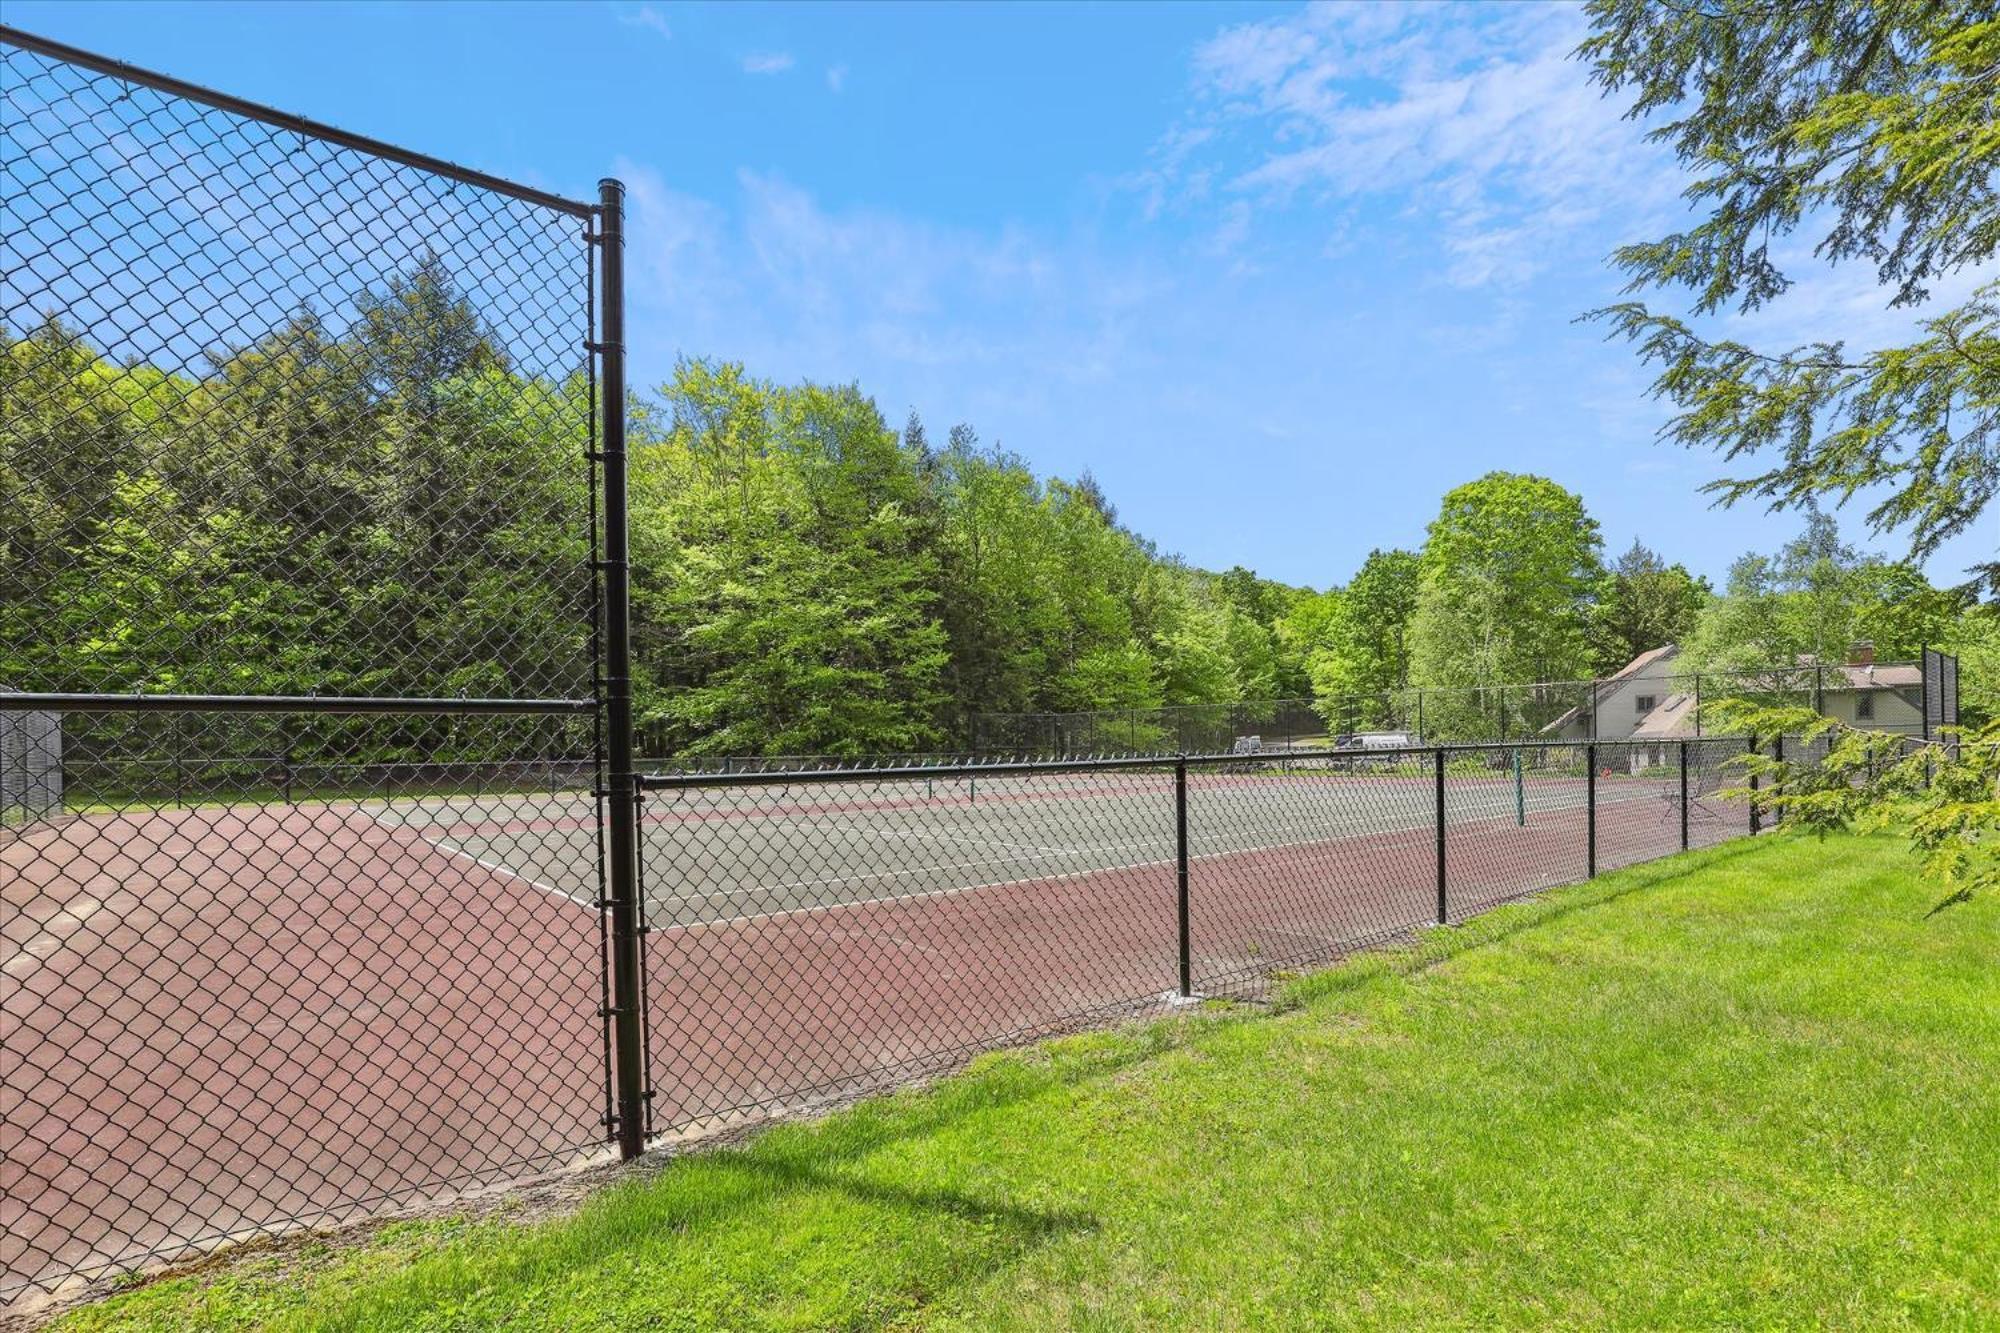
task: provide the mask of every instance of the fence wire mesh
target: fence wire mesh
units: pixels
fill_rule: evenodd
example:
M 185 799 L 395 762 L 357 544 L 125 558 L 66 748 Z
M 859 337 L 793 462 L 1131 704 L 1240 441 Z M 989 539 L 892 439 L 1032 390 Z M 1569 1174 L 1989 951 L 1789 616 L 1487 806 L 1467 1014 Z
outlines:
M 665 787 L 648 794 L 644 817 L 649 1006 L 656 1127 L 836 1093 L 928 1068 L 970 1049 L 1051 1031 L 1163 991 L 1175 977 L 1173 796 L 1171 772 L 1155 767 L 1014 772 L 1006 769 L 837 775 L 831 781 Z
M 190 1246 L 306 1221 L 326 1221 L 567 1160 L 602 1140 L 605 1107 L 592 762 L 574 758 L 588 721 L 533 717 L 417 719 L 450 730 L 468 758 L 381 761 L 412 718 L 344 718 L 302 758 L 286 759 L 279 744 L 330 721 L 322 716 L 177 713 L 64 714 L 75 741 L 64 760 L 64 813 L 0 835 L 1 946 L 6 958 L 0 1013 L 6 1181 L 0 1208 L 0 1266 L 11 1281 L 123 1267 Z
M 655 1133 L 737 1113 L 808 1104 L 950 1064 L 967 1053 L 1179 999 L 1183 974 L 1193 994 L 1259 998 L 1286 975 L 1558 885 L 1752 831 L 1746 802 L 1720 794 L 1744 779 L 1727 761 L 1747 748 L 1738 737 L 1649 744 L 1480 746 L 1348 754 L 1330 752 L 955 766 L 898 770 L 659 775 L 648 779 L 643 817 L 648 934 L 647 987 Z M 1179 926 L 1183 864 L 1187 927 Z
M 0 876 L 0 1299 L 71 1276 L 97 1276 L 231 1237 L 350 1216 L 598 1152 L 608 1115 L 597 696 L 599 527 L 592 211 L 6 30 L 0 36 Z
M 0 304 L 0 681 L 19 690 L 304 695 L 308 693 L 589 697 L 590 503 L 589 256 L 583 219 L 0 41 L 0 190 L 7 212 Z

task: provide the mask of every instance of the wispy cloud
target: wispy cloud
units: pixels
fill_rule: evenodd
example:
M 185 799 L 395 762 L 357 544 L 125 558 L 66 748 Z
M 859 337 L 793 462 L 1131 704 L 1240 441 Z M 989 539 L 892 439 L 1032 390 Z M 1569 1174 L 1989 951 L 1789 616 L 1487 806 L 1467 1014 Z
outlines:
M 825 72 L 825 79 L 826 85 L 831 92 L 838 94 L 844 91 L 845 84 L 849 71 L 848 66 L 842 64 L 828 67 Z
M 742 61 L 742 68 L 745 73 L 756 75 L 773 75 L 786 72 L 793 68 L 796 62 L 794 56 L 788 52 L 755 52 L 745 56 Z
M 1518 287 L 1552 265 L 1574 260 L 1580 235 L 1613 216 L 1626 231 L 1643 226 L 1671 204 L 1680 182 L 1670 163 L 1591 85 L 1570 53 L 1585 31 L 1579 11 L 1563 6 L 1527 5 L 1475 10 L 1418 5 L 1351 4 L 1313 7 L 1296 14 L 1230 27 L 1202 46 L 1194 58 L 1197 108 L 1160 141 L 1152 168 L 1134 181 L 1149 212 L 1219 193 L 1263 207 L 1388 205 L 1433 226 L 1446 281 L 1465 287 Z
M 642 6 L 634 12 L 619 14 L 618 21 L 623 24 L 651 29 L 664 38 L 672 38 L 671 28 L 664 15 L 650 4 Z
M 973 231 L 867 209 L 831 211 L 807 191 L 775 175 L 740 171 L 736 198 L 722 205 L 676 192 L 652 167 L 618 164 L 631 192 L 635 317 L 657 320 L 653 346 L 740 360 L 758 367 L 786 366 L 823 379 L 880 378 L 906 384 L 982 382 L 997 401 L 1023 386 L 1083 383 L 1111 374 L 1151 322 L 1144 313 L 1163 293 L 1141 265 L 1074 240 L 1039 238 L 1015 226 Z M 658 376 L 664 365 L 640 370 Z

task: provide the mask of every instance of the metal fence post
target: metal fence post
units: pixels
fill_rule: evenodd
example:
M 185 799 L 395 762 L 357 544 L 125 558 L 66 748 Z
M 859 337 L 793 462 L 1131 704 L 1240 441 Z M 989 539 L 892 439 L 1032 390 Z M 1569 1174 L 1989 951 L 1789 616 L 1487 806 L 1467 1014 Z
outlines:
M 1597 779 L 1596 746 L 1594 742 L 1586 745 L 1587 863 L 1587 878 L 1594 878 L 1597 872 Z
M 1190 868 L 1187 811 L 1187 757 L 1183 754 L 1176 757 L 1175 776 L 1177 862 L 1177 905 L 1179 993 L 1182 998 L 1192 997 L 1190 899 Z
M 1781 765 L 1784 761 L 1784 739 L 1781 733 L 1774 738 L 1773 747 L 1773 757 L 1775 762 Z M 1774 789 L 1774 796 L 1782 798 L 1784 792 L 1783 775 L 1780 769 Z M 1783 805 L 1776 805 L 1773 811 L 1773 824 L 1783 823 Z
M 1685 852 L 1690 846 L 1689 827 L 1688 741 L 1682 738 L 1679 742 L 1679 825 L 1680 849 Z
M 625 400 L 623 184 L 615 179 L 601 180 L 598 226 L 601 326 L 600 330 L 601 448 L 604 506 L 602 573 L 606 636 L 602 703 L 605 713 L 609 810 L 607 855 L 612 937 L 612 1003 L 616 1129 L 621 1157 L 628 1160 L 643 1153 L 646 1127 L 641 1013 L 643 986 L 639 916 L 638 805 L 641 797 L 635 773 L 630 631 L 630 568 Z
M 1443 747 L 1437 747 L 1434 751 L 1435 808 L 1435 823 L 1436 917 L 1439 925 L 1448 924 L 1447 875 L 1446 864 L 1446 753 Z
M 1759 776 L 1754 770 L 1750 773 L 1748 783 L 1749 795 L 1749 832 L 1753 837 L 1761 831 L 1758 798 Z M 1747 739 L 1747 753 L 1753 756 L 1758 753 L 1757 738 L 1753 732 Z

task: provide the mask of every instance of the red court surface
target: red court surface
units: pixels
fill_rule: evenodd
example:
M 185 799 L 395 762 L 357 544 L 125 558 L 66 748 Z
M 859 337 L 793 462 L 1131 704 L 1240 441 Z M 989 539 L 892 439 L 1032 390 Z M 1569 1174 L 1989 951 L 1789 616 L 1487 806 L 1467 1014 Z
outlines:
M 299 1218 L 339 1216 L 416 1192 L 507 1176 L 591 1146 L 602 1136 L 603 1084 L 596 913 L 436 847 L 350 807 L 247 807 L 80 817 L 0 838 L 0 1157 L 0 1287 L 68 1269 L 88 1270 Z
M 353 807 L 250 807 L 78 817 L 1 840 L 0 1063 L 6 1287 L 72 1270 L 89 1272 L 256 1229 L 357 1214 L 390 1202 L 524 1173 L 594 1151 L 602 1136 L 604 1081 L 597 912 L 514 871 Z M 1170 854 L 1112 868 L 1053 874 L 1030 866 L 1009 881 L 656 929 L 647 942 L 655 1128 L 875 1085 L 978 1048 L 1148 1006 L 1179 987 L 1175 868 Z M 1190 873 L 1191 970 L 1197 993 L 1258 994 L 1270 972 L 1307 967 L 1432 922 L 1436 906 L 1435 834 L 1429 826 L 1195 857 Z M 1452 917 L 1584 876 L 1585 812 L 1563 808 L 1449 826 Z M 1603 806 L 1597 828 L 1601 868 L 1676 850 L 1678 824 L 1650 799 Z M 1690 832 L 1697 846 L 1741 830 L 1705 813 Z M 580 838 L 572 820 L 554 819 L 550 836 Z

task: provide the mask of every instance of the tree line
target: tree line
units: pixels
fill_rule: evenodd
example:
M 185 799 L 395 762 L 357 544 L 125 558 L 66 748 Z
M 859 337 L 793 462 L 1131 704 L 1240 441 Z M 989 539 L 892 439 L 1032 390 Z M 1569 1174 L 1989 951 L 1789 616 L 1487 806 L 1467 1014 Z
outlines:
M 1330 718 L 1343 700 L 1417 687 L 1438 693 L 1609 674 L 1642 650 L 1675 641 L 1696 670 L 1839 656 L 1863 638 L 1888 660 L 1937 644 L 1966 651 L 1968 703 L 2000 645 L 1993 612 L 1909 566 L 1856 551 L 1817 510 L 1795 542 L 1736 561 L 1721 591 L 1639 543 L 1608 564 L 1582 498 L 1546 478 L 1495 472 L 1447 492 L 1419 550 L 1375 550 L 1346 583 L 1320 590 L 1192 567 L 1131 530 L 1091 476 L 1042 478 L 1020 457 L 956 425 L 939 442 L 915 416 L 896 430 L 858 386 L 776 385 L 733 365 L 690 360 L 630 409 L 634 643 L 648 747 L 659 754 L 883 754 L 965 746 L 976 714 L 1133 709 L 1313 696 Z M 54 321 L 8 339 L 0 367 L 0 686 L 114 692 L 579 696 L 589 692 L 589 384 L 581 371 L 554 377 L 516 367 L 438 262 L 430 259 L 358 303 L 344 331 L 303 313 L 252 345 L 212 354 L 204 374 L 116 364 Z

